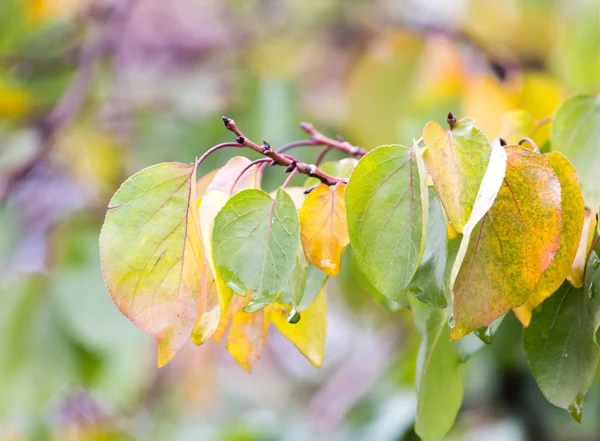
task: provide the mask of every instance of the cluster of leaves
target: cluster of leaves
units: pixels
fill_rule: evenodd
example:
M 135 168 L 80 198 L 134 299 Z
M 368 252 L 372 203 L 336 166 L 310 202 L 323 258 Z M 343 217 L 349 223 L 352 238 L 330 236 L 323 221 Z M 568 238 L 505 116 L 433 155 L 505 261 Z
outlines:
M 196 180 L 196 164 L 164 163 L 142 170 L 124 183 L 111 200 L 100 238 L 102 270 L 111 296 L 120 311 L 159 342 L 159 366 L 170 361 L 190 337 L 195 344 L 226 339 L 226 347 L 238 363 L 249 371 L 265 349 L 268 326 L 272 323 L 317 367 L 322 363 L 326 328 L 325 281 L 339 272 L 344 248 L 350 246 L 374 296 L 411 308 L 422 339 L 417 372 L 418 401 L 416 431 L 425 440 L 440 440 L 452 426 L 463 399 L 459 366 L 474 352 L 461 343 L 472 337 L 488 344 L 503 316 L 512 310 L 525 328 L 523 344 L 531 369 L 545 397 L 580 421 L 586 393 L 593 380 L 600 357 L 595 335 L 600 323 L 596 292 L 600 276 L 600 259 L 594 251 L 597 210 L 600 192 L 593 182 L 598 155 L 593 151 L 600 128 L 600 98 L 582 95 L 563 102 L 551 120 L 552 128 L 540 151 L 531 138 L 550 120 L 536 122 L 526 111 L 513 111 L 503 117 L 503 137 L 490 141 L 469 117 L 458 120 L 448 115 L 449 130 L 434 121 L 424 127 L 422 137 L 411 146 L 382 145 L 361 158 L 323 164 L 321 170 L 341 179 L 332 187 L 309 178 L 303 188 L 283 186 L 270 194 L 260 189 L 261 170 L 244 157 L 234 157 L 225 166 Z

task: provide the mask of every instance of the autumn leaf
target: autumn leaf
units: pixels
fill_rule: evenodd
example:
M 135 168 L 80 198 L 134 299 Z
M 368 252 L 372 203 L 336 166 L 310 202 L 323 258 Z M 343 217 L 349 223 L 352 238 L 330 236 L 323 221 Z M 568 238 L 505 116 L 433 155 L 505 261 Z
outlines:
M 544 155 L 555 172 L 561 186 L 561 207 L 563 223 L 558 250 L 555 257 L 543 275 L 538 285 L 525 304 L 518 308 L 514 309 L 515 314 L 524 326 L 528 326 L 531 319 L 532 311 L 557 290 L 568 275 L 576 254 L 580 240 L 584 218 L 584 203 L 580 189 L 576 171 L 569 161 L 558 151 Z M 581 280 L 583 278 L 583 271 L 581 271 Z
M 428 209 L 426 185 L 422 182 L 424 173 L 420 173 L 417 161 L 418 152 L 414 149 L 396 145 L 378 147 L 362 158 L 351 175 L 345 194 L 349 235 L 354 250 L 362 271 L 377 290 L 390 299 L 400 302 L 404 296 L 404 291 L 416 271 L 425 247 Z
M 262 190 L 248 189 L 238 193 L 228 200 L 215 219 L 212 240 L 214 258 L 217 270 L 229 288 L 240 295 L 246 295 L 247 291 L 252 291 L 252 299 L 244 309 L 248 312 L 253 312 L 271 303 L 288 285 L 288 281 L 295 265 L 298 246 L 300 242 L 299 223 L 295 206 L 290 196 L 282 189 L 278 189 L 277 196 L 274 200 Z
M 242 190 L 257 187 L 260 180 L 260 174 L 259 167 L 252 167 L 241 174 L 248 166 L 252 161 L 245 157 L 237 156 L 232 158 L 221 168 L 217 170 L 213 178 L 207 186 L 207 191 L 219 191 L 228 195 L 237 193 Z M 236 183 L 234 182 L 240 176 L 239 180 Z M 236 188 L 232 188 L 234 183 Z
M 300 320 L 296 323 L 289 323 L 288 316 L 292 307 L 281 303 L 275 303 L 270 310 L 270 320 L 276 326 L 280 333 L 294 345 L 311 363 L 314 367 L 320 367 L 323 361 L 327 326 L 326 313 L 327 315 L 327 307 L 325 291 L 321 289 L 316 297 L 305 310 L 301 311 Z
M 485 134 L 478 129 L 470 118 L 464 118 L 457 122 L 453 129 L 447 131 L 439 124 L 433 121 L 428 123 L 423 130 L 423 139 L 427 147 L 423 153 L 423 159 L 428 172 L 432 177 L 438 195 L 453 226 L 458 232 L 462 232 L 464 226 L 469 218 L 490 157 L 490 144 Z
M 597 221 L 596 214 L 591 210 L 586 208 L 583 213 L 583 226 L 579 241 L 574 241 L 578 244 L 572 265 L 566 279 L 575 287 L 582 287 L 584 282 L 584 271 L 586 263 L 593 241 L 596 231 Z
M 307 196 L 299 212 L 301 240 L 309 260 L 329 276 L 334 276 L 339 273 L 341 266 L 341 260 L 343 249 L 349 244 L 344 196 L 346 185 L 342 184 L 332 187 L 321 184 Z
M 205 271 L 202 242 L 195 197 L 196 165 L 173 163 L 163 163 L 143 170 L 125 181 L 110 201 L 105 221 L 100 236 L 101 261 L 104 280 L 112 298 L 119 310 L 141 329 L 154 337 L 159 345 L 159 366 L 163 365 L 170 361 L 188 339 L 195 322 L 201 299 L 205 295 L 201 281 Z
M 455 325 L 450 336 L 455 340 L 478 328 L 489 324 L 512 308 L 520 306 L 526 301 L 538 284 L 544 272 L 548 268 L 558 249 L 560 233 L 562 227 L 560 182 L 547 160 L 541 155 L 519 146 L 506 146 L 505 150 L 507 155 L 506 171 L 503 183 L 491 208 L 479 221 L 472 233 L 458 271 L 453 287 L 453 310 Z

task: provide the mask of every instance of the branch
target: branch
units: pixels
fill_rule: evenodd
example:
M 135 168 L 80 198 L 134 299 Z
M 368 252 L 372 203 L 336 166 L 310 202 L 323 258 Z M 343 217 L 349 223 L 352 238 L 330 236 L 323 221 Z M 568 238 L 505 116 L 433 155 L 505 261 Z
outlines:
M 296 159 L 288 155 L 279 153 L 272 149 L 269 144 L 265 142 L 262 146 L 257 144 L 250 140 L 238 129 L 233 120 L 224 116 L 222 119 L 227 129 L 236 135 L 236 142 L 241 146 L 247 147 L 256 152 L 272 160 L 272 164 L 283 166 L 289 171 L 295 170 L 299 173 L 319 179 L 323 183 L 329 186 L 335 185 L 341 183 L 347 183 L 347 179 L 339 178 L 330 175 L 320 170 L 313 164 L 307 164 Z
M 363 156 L 367 154 L 367 151 L 357 146 L 355 146 L 341 139 L 339 140 L 335 140 L 325 136 L 315 129 L 311 123 L 303 122 L 299 125 L 305 132 L 311 135 L 311 139 L 314 144 L 312 145 L 324 145 L 343 151 L 350 155 L 359 159 Z

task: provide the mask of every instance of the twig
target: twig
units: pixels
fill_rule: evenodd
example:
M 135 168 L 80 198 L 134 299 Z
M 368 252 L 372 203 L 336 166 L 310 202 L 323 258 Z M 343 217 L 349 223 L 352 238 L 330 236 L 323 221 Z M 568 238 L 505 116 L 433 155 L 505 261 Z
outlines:
M 315 160 L 315 165 L 318 166 L 320 165 L 323 160 L 325 156 L 332 148 L 330 145 L 326 145 L 319 153 L 317 156 L 317 158 Z
M 538 130 L 547 124 L 551 123 L 553 119 L 553 116 L 548 116 L 541 119 L 535 123 L 533 131 L 531 135 L 533 135 L 532 136 L 536 134 Z
M 316 144 L 313 145 L 325 145 L 345 152 L 359 159 L 363 156 L 367 154 L 367 151 L 357 146 L 355 146 L 343 140 L 335 140 L 325 136 L 315 129 L 313 125 L 306 122 L 301 122 L 300 127 L 311 136 L 311 140 Z
M 237 136 L 236 141 L 240 146 L 247 147 L 256 152 L 272 160 L 273 164 L 288 167 L 295 163 L 295 168 L 297 172 L 311 177 L 315 177 L 325 184 L 330 186 L 341 182 L 346 183 L 347 179 L 335 177 L 321 171 L 313 164 L 307 164 L 297 160 L 288 155 L 281 154 L 272 149 L 266 142 L 261 146 L 248 139 L 237 127 L 232 119 L 225 117 L 221 117 L 224 123 L 226 128 Z
M 297 147 L 308 146 L 314 146 L 323 145 L 319 143 L 311 139 L 312 140 L 301 140 L 288 143 L 278 149 L 277 150 L 278 153 L 283 153 L 289 150 Z

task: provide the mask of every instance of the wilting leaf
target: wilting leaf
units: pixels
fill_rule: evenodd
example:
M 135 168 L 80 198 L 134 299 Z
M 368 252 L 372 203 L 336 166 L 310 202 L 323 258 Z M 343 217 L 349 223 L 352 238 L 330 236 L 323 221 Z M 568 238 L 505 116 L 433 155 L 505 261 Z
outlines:
M 581 233 L 580 238 L 572 265 L 566 279 L 575 287 L 582 287 L 584 282 L 584 271 L 589 252 L 595 235 L 597 220 L 594 212 L 586 208 L 583 213 L 583 227 Z
M 239 365 L 249 372 L 258 361 L 266 348 L 267 334 L 269 323 L 269 314 L 270 306 L 258 311 L 250 313 L 244 312 L 244 308 L 250 299 L 249 296 L 242 298 L 235 295 L 228 312 L 231 322 L 231 327 L 227 336 L 226 348 Z
M 326 317 L 327 309 L 326 297 L 324 289 L 322 289 L 307 309 L 301 311 L 300 320 L 294 324 L 288 322 L 288 316 L 291 310 L 291 306 L 277 303 L 272 306 L 270 316 L 271 321 L 286 338 L 295 345 L 298 350 L 316 367 L 321 366 L 323 360 L 327 325 Z
M 543 156 L 519 146 L 506 146 L 507 161 L 504 181 L 491 208 L 477 224 L 471 236 L 453 287 L 453 310 L 455 325 L 452 331 L 452 340 L 457 339 L 478 328 L 489 324 L 512 308 L 522 305 L 534 290 L 557 252 L 562 224 L 561 213 L 561 193 L 559 181 L 548 162 Z
M 301 240 L 309 260 L 316 266 L 330 276 L 335 276 L 340 272 L 342 252 L 349 242 L 344 195 L 346 185 L 342 184 L 332 187 L 321 184 L 307 196 L 299 212 Z
M 470 216 L 477 194 L 488 164 L 491 150 L 489 141 L 483 132 L 478 129 L 470 118 L 464 118 L 457 122 L 453 130 L 446 131 L 441 125 L 435 122 L 428 122 L 423 131 L 423 138 L 427 147 L 423 154 L 423 159 L 428 172 L 432 176 L 437 193 L 453 226 L 458 232 L 462 232 L 463 228 Z
M 416 325 L 422 338 L 417 365 L 416 383 L 418 398 L 415 431 L 424 441 L 437 441 L 442 439 L 450 429 L 454 423 L 462 402 L 463 392 L 462 380 L 458 368 L 460 361 L 456 348 L 449 340 L 450 336 L 450 330 L 447 317 L 442 310 L 430 307 L 411 299 L 411 304 Z
M 576 171 L 567 159 L 558 151 L 544 155 L 555 172 L 561 185 L 561 207 L 563 223 L 558 250 L 555 257 L 543 275 L 538 285 L 525 304 L 518 308 L 514 309 L 515 314 L 524 326 L 528 326 L 531 319 L 532 311 L 559 288 L 567 276 L 575 257 L 581 235 L 584 218 L 584 203 L 579 186 Z M 583 270 L 580 277 L 583 278 Z
M 442 208 L 434 189 L 430 186 L 429 191 L 429 212 L 427 242 L 421 263 L 409 285 L 407 291 L 414 296 L 417 300 L 435 307 L 441 308 L 445 308 L 447 304 L 445 292 L 448 288 L 449 281 L 449 277 L 445 277 L 448 249 L 447 222 Z
M 406 287 L 414 275 L 424 251 L 427 221 L 427 206 L 423 207 L 423 203 L 422 190 L 426 194 L 426 186 L 421 182 L 417 162 L 417 150 L 400 146 L 383 146 L 374 150 L 361 159 L 351 176 L 346 191 L 346 202 L 348 226 L 351 242 L 359 263 L 365 275 L 377 290 L 393 300 L 401 301 Z
M 257 187 L 260 177 L 259 167 L 253 167 L 245 171 L 236 184 L 234 190 L 232 187 L 235 181 L 241 173 L 252 161 L 245 157 L 241 156 L 237 156 L 230 159 L 225 166 L 218 170 L 208 186 L 206 191 L 219 191 L 228 194 L 234 194 L 245 189 Z
M 100 237 L 101 260 L 104 279 L 113 300 L 122 313 L 132 320 L 139 328 L 153 336 L 159 344 L 159 365 L 163 365 L 172 359 L 187 340 L 194 324 L 203 292 L 202 279 L 204 272 L 203 249 L 195 197 L 195 166 L 176 163 L 163 163 L 143 170 L 125 181 L 110 202 Z
M 502 122 L 501 137 L 509 144 L 517 144 L 523 137 L 529 137 L 533 134 L 535 127 L 535 120 L 529 112 L 524 110 L 513 110 L 506 113 L 502 116 Z
M 581 95 L 569 99 L 559 106 L 556 112 L 552 123 L 551 138 L 553 149 L 564 153 L 572 163 L 577 171 L 582 188 L 584 199 L 588 205 L 596 207 L 600 204 L 600 192 L 597 183 L 597 174 L 600 167 L 600 152 L 598 148 L 598 139 L 600 139 L 600 96 Z
M 288 281 L 295 264 L 300 238 L 298 217 L 294 203 L 285 190 L 279 189 L 275 200 L 261 190 L 250 189 L 241 191 L 228 200 L 215 219 L 212 241 L 214 258 L 217 270 L 229 287 L 240 296 L 252 290 L 252 300 L 246 307 L 246 312 L 253 312 L 267 305 L 288 286 Z
M 580 422 L 586 394 L 593 382 L 600 357 L 600 352 L 595 338 L 600 310 L 599 298 L 597 294 L 600 277 L 600 260 L 594 251 L 588 261 L 584 288 L 576 288 L 565 281 L 556 293 L 549 297 L 534 311 L 530 326 L 524 330 L 523 343 L 529 364 L 539 386 L 548 400 L 555 405 L 569 411 L 572 417 Z

